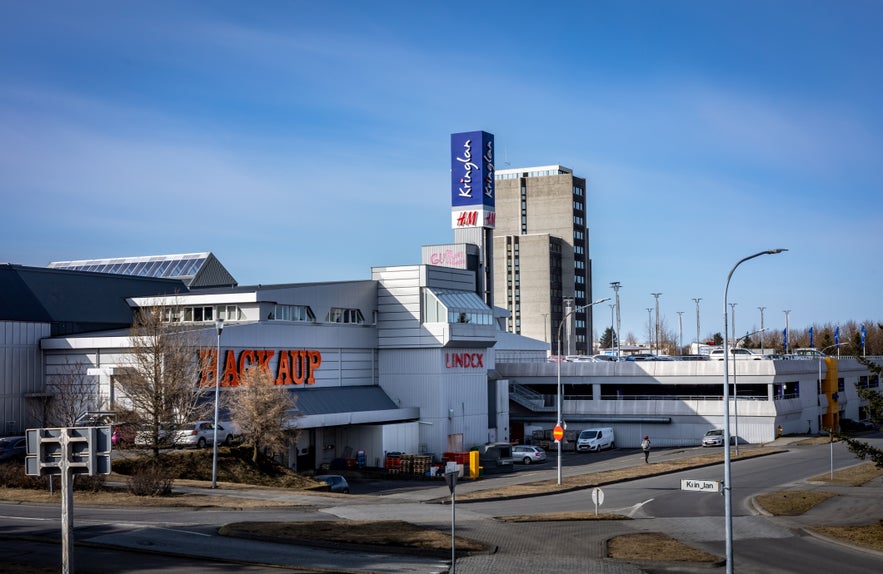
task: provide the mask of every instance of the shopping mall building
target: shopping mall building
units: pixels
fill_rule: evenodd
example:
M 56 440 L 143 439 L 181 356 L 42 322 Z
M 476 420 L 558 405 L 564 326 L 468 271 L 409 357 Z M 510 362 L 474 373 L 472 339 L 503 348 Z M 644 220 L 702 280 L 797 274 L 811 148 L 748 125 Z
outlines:
M 40 412 L 53 397 L 53 379 L 73 364 L 94 391 L 94 408 L 125 401 L 113 381 L 131 363 L 133 309 L 157 304 L 176 309 L 174 320 L 187 324 L 200 339 L 193 352 L 220 369 L 203 369 L 199 383 L 226 392 L 250 366 L 264 366 L 297 401 L 287 421 L 293 437 L 284 458 L 289 465 L 304 470 L 363 451 L 368 465 L 380 465 L 388 452 L 441 455 L 490 442 L 528 441 L 533 430 L 551 428 L 557 421 L 557 397 L 562 396 L 563 422 L 571 429 L 613 426 L 618 447 L 636 447 L 645 433 L 659 446 L 697 446 L 704 431 L 723 425 L 722 361 L 590 362 L 550 362 L 548 343 L 504 331 L 510 314 L 493 304 L 493 136 L 482 131 L 452 135 L 452 220 L 454 243 L 422 247 L 420 264 L 371 268 L 370 279 L 319 283 L 241 286 L 211 253 L 60 262 L 42 268 L 0 264 L 0 434 L 16 434 L 41 424 Z M 731 433 L 750 443 L 770 441 L 779 433 L 813 433 L 837 424 L 840 417 L 862 420 L 868 414 L 854 387 L 878 388 L 879 379 L 854 359 L 736 361 L 730 376 L 731 414 L 736 426 Z

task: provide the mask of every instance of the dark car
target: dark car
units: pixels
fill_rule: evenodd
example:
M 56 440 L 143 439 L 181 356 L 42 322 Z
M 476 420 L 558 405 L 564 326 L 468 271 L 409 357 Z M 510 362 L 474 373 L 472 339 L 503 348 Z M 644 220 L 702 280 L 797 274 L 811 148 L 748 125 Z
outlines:
M 317 480 L 327 483 L 331 492 L 344 493 L 348 493 L 350 492 L 348 483 L 346 478 L 340 475 L 320 475 L 313 477 Z
M 26 454 L 26 438 L 23 436 L 8 437 L 0 438 L 0 462 L 21 460 L 19 461 L 24 461 Z
M 654 361 L 658 360 L 657 356 L 653 354 L 643 353 L 636 354 L 630 355 L 625 358 L 625 361 L 631 362 L 638 361 Z

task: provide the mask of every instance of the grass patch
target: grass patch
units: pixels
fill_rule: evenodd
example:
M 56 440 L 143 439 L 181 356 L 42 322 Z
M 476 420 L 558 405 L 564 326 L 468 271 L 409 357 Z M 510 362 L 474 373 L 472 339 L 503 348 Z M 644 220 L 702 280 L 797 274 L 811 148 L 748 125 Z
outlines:
M 879 522 L 866 525 L 840 526 L 825 526 L 810 528 L 811 531 L 849 543 L 870 548 L 879 551 L 883 552 L 883 521 L 877 521 Z
M 765 510 L 775 516 L 796 516 L 804 513 L 819 504 L 835 496 L 835 493 L 820 491 L 779 491 L 756 496 L 755 501 Z
M 835 471 L 832 480 L 830 472 L 810 479 L 811 481 L 824 482 L 847 486 L 861 486 L 874 479 L 883 476 L 883 469 L 877 468 L 875 464 L 871 462 L 866 462 L 855 466 Z
M 607 547 L 608 557 L 623 560 L 636 560 L 711 563 L 719 562 L 721 558 L 682 543 L 664 534 L 656 533 L 636 533 L 618 536 L 609 540 Z
M 416 551 L 451 551 L 451 533 L 423 527 L 402 521 L 336 521 L 325 521 L 268 523 L 264 522 L 245 522 L 226 525 L 219 530 L 220 534 L 226 536 L 249 537 L 297 544 L 308 543 L 339 546 L 343 544 L 362 546 L 390 547 Z M 456 537 L 456 552 L 466 554 L 492 551 L 492 546 L 466 538 Z
M 317 483 L 311 479 L 303 476 L 272 460 L 263 457 L 256 466 L 251 460 L 252 450 L 249 446 L 218 447 L 217 480 L 230 483 L 286 488 L 307 489 L 316 487 Z M 184 479 L 210 481 L 212 477 L 212 463 L 213 453 L 211 449 L 184 449 L 162 452 L 159 459 L 162 465 L 176 480 Z M 143 461 L 152 459 L 152 454 L 131 456 L 113 460 L 113 471 L 123 475 L 131 475 Z

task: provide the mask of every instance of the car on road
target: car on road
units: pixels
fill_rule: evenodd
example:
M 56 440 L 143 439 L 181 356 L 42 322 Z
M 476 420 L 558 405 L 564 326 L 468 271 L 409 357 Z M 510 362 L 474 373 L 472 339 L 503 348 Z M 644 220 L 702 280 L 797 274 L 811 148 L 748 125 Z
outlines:
M 13 461 L 24 461 L 26 454 L 26 438 L 23 436 L 14 436 L 10 437 L 0 438 L 0 462 Z
M 517 445 L 512 447 L 512 458 L 515 463 L 522 463 L 527 465 L 537 463 L 545 462 L 547 459 L 547 453 L 541 448 L 536 446 L 524 445 Z
M 318 481 L 324 482 L 328 484 L 330 492 L 343 493 L 350 493 L 349 485 L 345 477 L 341 475 L 320 475 L 313 477 Z

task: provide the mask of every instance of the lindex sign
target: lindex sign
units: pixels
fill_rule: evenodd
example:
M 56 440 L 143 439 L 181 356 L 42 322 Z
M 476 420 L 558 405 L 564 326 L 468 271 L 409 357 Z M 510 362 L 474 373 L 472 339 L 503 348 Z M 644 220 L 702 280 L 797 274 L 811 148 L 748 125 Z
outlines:
M 553 431 L 553 437 L 555 441 L 561 441 L 564 437 L 564 431 L 561 425 L 556 425 Z

